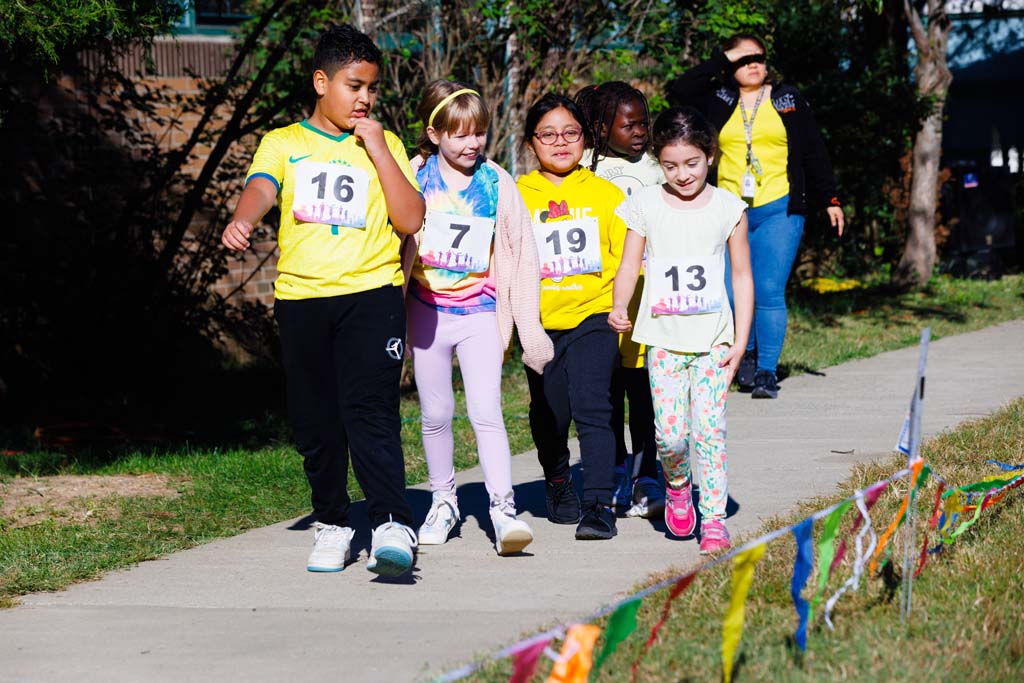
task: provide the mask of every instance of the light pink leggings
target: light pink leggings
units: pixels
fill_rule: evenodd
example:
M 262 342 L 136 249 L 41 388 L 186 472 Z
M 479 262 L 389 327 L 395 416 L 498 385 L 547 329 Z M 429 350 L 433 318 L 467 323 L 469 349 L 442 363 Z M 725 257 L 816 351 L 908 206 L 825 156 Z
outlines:
M 504 356 L 495 313 L 489 312 L 458 315 L 439 312 L 410 296 L 408 305 L 409 343 L 412 349 L 415 378 L 420 400 L 422 419 L 422 437 L 431 488 L 435 491 L 454 491 L 453 435 L 452 427 L 455 405 L 452 383 L 452 363 L 453 351 L 457 354 L 465 388 L 468 415 L 476 436 L 479 458 L 489 495 L 503 496 L 512 491 L 510 450 L 501 408 L 501 370 Z

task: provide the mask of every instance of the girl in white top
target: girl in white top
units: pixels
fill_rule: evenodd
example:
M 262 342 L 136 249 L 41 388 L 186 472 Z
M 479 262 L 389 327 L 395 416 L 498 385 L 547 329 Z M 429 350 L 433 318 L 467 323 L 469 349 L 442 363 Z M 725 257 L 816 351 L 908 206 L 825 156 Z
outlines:
M 727 498 L 726 421 L 726 392 L 744 354 L 753 312 L 753 289 L 747 233 L 746 204 L 740 199 L 707 183 L 708 169 L 715 159 L 716 131 L 695 109 L 675 107 L 661 113 L 654 125 L 652 145 L 667 179 L 664 185 L 637 190 L 617 209 L 629 228 L 620 265 L 615 280 L 609 326 L 622 333 L 633 328 L 627 310 L 646 250 L 646 278 L 632 339 L 647 345 L 647 362 L 655 411 L 657 448 L 667 477 L 666 524 L 673 535 L 684 537 L 693 534 L 697 518 L 691 500 L 691 475 L 687 447 L 693 442 L 700 493 L 699 504 L 702 519 L 700 549 L 704 555 L 731 546 L 724 522 Z M 735 326 L 724 284 L 724 261 L 726 247 L 730 256 L 735 306 Z

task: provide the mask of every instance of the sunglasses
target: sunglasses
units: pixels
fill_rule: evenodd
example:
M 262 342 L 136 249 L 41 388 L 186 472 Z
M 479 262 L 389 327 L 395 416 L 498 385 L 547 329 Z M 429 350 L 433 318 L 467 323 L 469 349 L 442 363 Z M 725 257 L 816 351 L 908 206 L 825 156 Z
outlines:
M 757 54 L 753 54 L 747 55 L 737 60 L 733 64 L 733 68 L 738 69 L 752 63 L 766 64 L 766 55 L 762 53 Z

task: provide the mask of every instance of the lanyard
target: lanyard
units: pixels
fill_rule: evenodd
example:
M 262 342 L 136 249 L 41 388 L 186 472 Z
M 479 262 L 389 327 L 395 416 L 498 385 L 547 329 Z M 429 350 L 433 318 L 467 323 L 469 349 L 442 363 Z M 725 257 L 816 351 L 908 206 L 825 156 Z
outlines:
M 746 160 L 747 168 L 752 171 L 758 176 L 762 175 L 762 169 L 759 161 L 753 153 L 752 146 L 752 130 L 756 114 L 761 104 L 766 87 L 763 85 L 760 90 L 757 97 L 751 114 L 748 121 L 746 108 L 744 104 L 742 96 L 740 96 L 740 107 L 744 130 L 747 150 L 746 155 Z

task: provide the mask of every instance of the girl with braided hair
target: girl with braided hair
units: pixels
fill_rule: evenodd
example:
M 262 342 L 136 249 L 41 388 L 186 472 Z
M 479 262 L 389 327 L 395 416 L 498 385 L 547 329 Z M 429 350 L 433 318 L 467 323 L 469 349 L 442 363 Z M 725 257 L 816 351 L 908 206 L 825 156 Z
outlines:
M 664 487 L 660 482 L 655 441 L 654 411 L 649 389 L 649 378 L 644 363 L 644 348 L 631 340 L 632 332 L 620 334 L 619 359 L 613 375 L 612 389 L 613 427 L 616 439 L 616 486 L 613 497 L 613 505 L 628 517 L 657 518 L 662 514 L 665 502 Z M 614 184 L 629 196 L 647 186 L 657 186 L 664 182 L 664 175 L 656 159 L 648 154 L 650 121 L 647 101 L 642 92 L 624 82 L 613 81 L 582 88 L 575 97 L 587 120 L 594 146 L 585 151 L 581 165 Z M 625 440 L 625 404 L 628 397 L 630 407 L 629 428 L 633 455 L 631 459 Z M 630 309 L 636 314 L 643 285 L 637 287 Z

